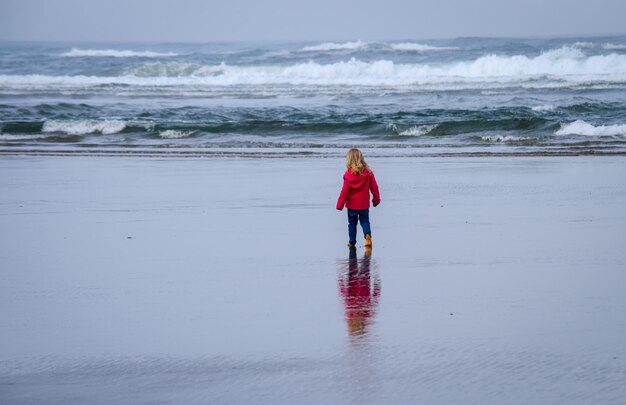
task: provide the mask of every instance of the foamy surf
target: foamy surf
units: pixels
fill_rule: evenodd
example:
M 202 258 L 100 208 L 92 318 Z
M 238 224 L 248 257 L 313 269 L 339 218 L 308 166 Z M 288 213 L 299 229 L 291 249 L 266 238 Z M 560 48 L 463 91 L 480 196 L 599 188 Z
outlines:
M 434 129 L 438 127 L 437 123 L 431 125 L 416 125 L 409 128 L 403 131 L 397 133 L 402 136 L 421 136 L 425 135 L 429 133 Z M 397 127 L 396 130 L 397 132 Z
M 188 137 L 194 134 L 197 131 L 193 131 L 171 130 L 164 130 L 159 133 L 159 137 L 166 139 L 179 139 Z
M 486 136 L 481 136 L 480 139 L 487 142 L 497 143 L 504 142 L 513 142 L 524 141 L 534 139 L 531 137 L 520 136 L 506 135 L 484 135 Z
M 8 134 L 0 133 L 0 141 L 4 140 L 5 141 L 11 141 L 30 140 L 43 139 L 48 137 L 50 135 L 38 134 Z
M 532 111 L 539 112 L 550 112 L 556 110 L 557 107 L 555 105 L 551 104 L 543 104 L 545 105 L 540 105 L 532 107 Z
M 175 53 L 165 53 L 150 51 L 119 50 L 109 49 L 100 50 L 94 49 L 82 49 L 72 48 L 72 50 L 62 54 L 63 57 L 113 57 L 117 58 L 140 57 L 148 58 L 167 57 L 179 56 Z
M 134 76 L 144 78 L 175 78 L 196 77 L 198 78 L 224 75 L 229 67 L 222 63 L 218 65 L 210 66 L 194 63 L 184 63 L 172 62 L 168 63 L 158 62 L 148 63 L 132 68 L 128 72 L 128 76 L 132 77 Z M 232 72 L 238 68 L 235 67 L 230 69 Z
M 427 63 L 397 63 L 391 60 L 363 61 L 355 58 L 331 63 L 310 62 L 287 65 L 257 65 L 249 66 L 221 64 L 211 65 L 192 63 L 148 63 L 133 67 L 120 76 L 52 76 L 40 74 L 28 75 L 0 75 L 0 87 L 13 88 L 41 89 L 68 86 L 78 87 L 107 85 L 164 86 L 194 86 L 198 88 L 209 86 L 235 86 L 244 85 L 261 86 L 288 85 L 333 86 L 417 86 L 441 90 L 483 89 L 522 85 L 526 88 L 551 88 L 568 87 L 574 85 L 589 86 L 595 84 L 626 84 L 626 55 L 613 53 L 606 55 L 585 56 L 579 48 L 563 47 L 532 57 L 522 55 L 502 56 L 493 54 L 480 57 L 475 60 L 433 64 Z
M 79 120 L 75 121 L 71 120 L 49 120 L 44 122 L 42 132 L 57 132 L 74 135 L 81 135 L 97 133 L 108 134 L 113 134 L 121 132 L 126 126 L 126 122 L 118 120 Z
M 597 136 L 609 136 L 626 135 L 626 124 L 604 125 L 595 126 L 583 120 L 579 120 L 566 124 L 561 124 L 561 129 L 555 132 L 556 135 L 574 135 Z

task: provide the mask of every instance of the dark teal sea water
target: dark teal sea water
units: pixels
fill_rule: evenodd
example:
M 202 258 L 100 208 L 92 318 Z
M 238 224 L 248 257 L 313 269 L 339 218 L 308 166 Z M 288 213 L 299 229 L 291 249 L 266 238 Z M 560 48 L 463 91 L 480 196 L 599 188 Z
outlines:
M 464 38 L 449 40 L 400 41 L 390 42 L 262 43 L 160 44 L 0 43 L 0 151 L 4 153 L 174 153 L 194 155 L 334 155 L 351 145 L 367 149 L 369 154 L 391 156 L 446 154 L 626 154 L 626 36 L 609 37 L 521 39 Z

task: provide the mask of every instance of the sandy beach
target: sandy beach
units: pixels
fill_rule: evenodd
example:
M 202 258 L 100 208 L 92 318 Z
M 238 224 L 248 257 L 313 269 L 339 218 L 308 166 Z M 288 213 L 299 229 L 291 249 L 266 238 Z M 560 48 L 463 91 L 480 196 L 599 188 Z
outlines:
M 113 157 L 0 157 L 0 403 L 156 403 L 272 404 L 367 403 L 560 403 L 619 404 L 626 398 L 626 266 L 626 162 L 623 157 L 413 158 L 371 159 L 381 190 L 383 204 L 371 211 L 374 247 L 370 257 L 360 245 L 352 258 L 347 248 L 346 213 L 334 210 L 343 170 L 341 159 L 208 159 Z

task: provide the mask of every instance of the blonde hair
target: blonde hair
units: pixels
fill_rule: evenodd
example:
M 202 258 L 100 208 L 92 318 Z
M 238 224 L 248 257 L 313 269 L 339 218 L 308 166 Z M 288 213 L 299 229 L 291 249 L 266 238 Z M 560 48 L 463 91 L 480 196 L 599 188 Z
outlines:
M 359 149 L 355 148 L 351 148 L 346 155 L 346 168 L 350 170 L 355 174 L 361 174 L 366 170 L 370 171 L 371 170 L 365 160 L 362 153 Z

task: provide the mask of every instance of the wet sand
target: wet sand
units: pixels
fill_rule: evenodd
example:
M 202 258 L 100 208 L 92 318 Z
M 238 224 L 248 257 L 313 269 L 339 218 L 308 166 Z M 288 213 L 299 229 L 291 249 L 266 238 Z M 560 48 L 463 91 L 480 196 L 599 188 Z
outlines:
M 3 403 L 216 403 L 223 404 L 416 403 L 622 403 L 626 395 L 626 162 L 623 157 L 401 158 L 372 159 L 384 202 L 371 211 L 374 245 L 370 256 L 360 245 L 355 253 L 347 250 L 346 214 L 334 209 L 343 171 L 341 159 L 215 159 L 92 157 L 1 157 L 0 162 L 0 394 Z

